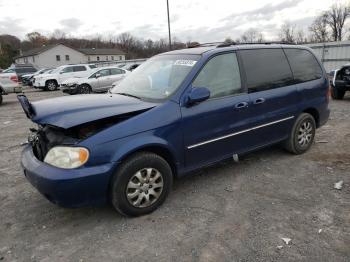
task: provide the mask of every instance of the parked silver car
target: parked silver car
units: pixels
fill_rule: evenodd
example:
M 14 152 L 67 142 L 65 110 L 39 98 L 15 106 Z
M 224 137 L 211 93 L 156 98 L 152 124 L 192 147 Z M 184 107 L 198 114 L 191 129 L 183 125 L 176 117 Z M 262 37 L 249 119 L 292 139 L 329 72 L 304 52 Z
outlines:
M 112 84 L 123 79 L 126 75 L 130 73 L 129 71 L 116 67 L 103 67 L 94 70 L 92 74 L 87 77 L 77 78 L 71 78 L 65 81 L 61 85 L 61 89 L 64 93 L 73 94 L 88 94 L 92 92 L 105 92 L 109 90 L 112 86 Z
M 16 74 L 15 74 L 12 76 L 8 77 L 7 75 L 5 76 L 0 76 L 0 105 L 2 104 L 3 98 L 2 96 L 11 93 L 18 93 L 22 91 L 21 87 L 18 82 L 18 79 Z

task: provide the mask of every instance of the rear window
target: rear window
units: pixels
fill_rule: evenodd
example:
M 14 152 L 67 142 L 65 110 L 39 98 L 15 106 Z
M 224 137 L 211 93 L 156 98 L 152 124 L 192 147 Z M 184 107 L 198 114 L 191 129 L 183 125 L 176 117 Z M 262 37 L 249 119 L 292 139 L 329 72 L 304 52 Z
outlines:
M 240 51 L 247 78 L 247 85 L 249 93 L 255 92 L 277 88 L 293 84 L 293 78 L 291 70 L 285 55 L 282 49 L 256 49 L 254 50 L 244 50 Z
M 323 74 L 320 66 L 316 59 L 308 50 L 298 49 L 284 49 L 292 69 L 294 77 L 296 83 L 300 83 L 317 79 L 321 78 Z
M 96 66 L 96 65 L 89 65 L 90 69 L 98 68 Z
M 27 73 L 34 72 L 37 70 L 33 68 L 17 68 L 15 69 L 17 73 Z
M 74 66 L 73 71 L 74 69 L 74 72 L 86 71 L 87 70 L 85 66 Z

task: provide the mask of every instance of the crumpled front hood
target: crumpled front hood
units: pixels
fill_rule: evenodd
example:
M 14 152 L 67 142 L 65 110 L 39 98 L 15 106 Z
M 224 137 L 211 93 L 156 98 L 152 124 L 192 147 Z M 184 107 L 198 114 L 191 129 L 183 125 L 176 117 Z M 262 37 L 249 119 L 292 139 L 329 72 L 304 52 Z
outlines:
M 30 117 L 33 122 L 40 124 L 47 124 L 67 129 L 75 126 L 110 117 L 138 111 L 150 109 L 159 104 L 145 102 L 135 98 L 112 94 L 96 94 L 94 95 L 83 95 L 67 96 L 39 101 L 37 102 L 30 103 L 33 113 Z

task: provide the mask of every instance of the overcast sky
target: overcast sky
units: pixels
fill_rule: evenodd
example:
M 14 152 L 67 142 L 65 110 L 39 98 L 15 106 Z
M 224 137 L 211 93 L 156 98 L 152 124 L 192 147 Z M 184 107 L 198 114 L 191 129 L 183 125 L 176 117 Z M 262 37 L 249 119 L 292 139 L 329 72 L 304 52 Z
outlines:
M 167 38 L 166 0 L 100 0 L 96 1 L 80 0 L 61 0 L 57 1 L 39 0 L 0 0 L 0 34 L 10 34 L 15 35 L 23 39 L 26 33 L 34 31 L 49 35 L 56 29 L 62 30 L 68 35 L 82 37 L 92 37 L 98 34 L 105 37 L 125 32 L 129 32 L 138 37 L 155 39 Z M 324 10 L 338 0 L 245 0 L 241 1 L 227 0 L 169 0 L 171 20 L 172 33 L 178 40 L 207 42 L 212 41 L 222 41 L 227 37 L 238 38 L 242 32 L 250 28 L 256 28 L 263 33 L 266 38 L 272 39 L 278 36 L 279 28 L 284 21 L 289 21 L 307 30 L 315 15 Z

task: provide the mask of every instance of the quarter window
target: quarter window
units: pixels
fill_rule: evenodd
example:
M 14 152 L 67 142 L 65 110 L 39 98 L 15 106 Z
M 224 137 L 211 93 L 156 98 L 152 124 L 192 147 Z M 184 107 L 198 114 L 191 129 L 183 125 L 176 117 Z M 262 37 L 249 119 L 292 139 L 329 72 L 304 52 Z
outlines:
M 247 85 L 249 93 L 272 89 L 290 85 L 293 84 L 293 78 L 291 70 L 285 55 L 282 49 L 276 49 L 262 49 L 244 50 L 240 51 L 247 78 Z
M 209 61 L 203 68 L 194 81 L 192 85 L 194 87 L 205 87 L 209 89 L 211 94 L 210 95 L 211 98 L 222 97 L 231 95 L 236 94 L 241 92 L 241 81 L 239 67 L 236 55 L 235 53 L 229 53 L 227 54 L 223 54 L 216 56 Z
M 317 79 L 320 79 L 322 76 L 322 70 L 319 64 L 316 59 L 309 51 L 301 49 L 284 49 L 291 66 L 295 82 L 300 83 Z

